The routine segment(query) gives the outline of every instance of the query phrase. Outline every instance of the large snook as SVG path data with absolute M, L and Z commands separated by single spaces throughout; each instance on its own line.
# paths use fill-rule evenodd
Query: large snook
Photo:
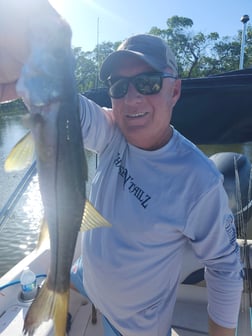
M 45 17 L 38 18 L 30 33 L 30 55 L 22 70 L 20 78 L 17 84 L 17 91 L 24 100 L 30 111 L 28 123 L 34 140 L 40 189 L 44 208 L 45 220 L 48 224 L 49 229 L 51 253 L 50 267 L 47 279 L 35 300 L 32 304 L 25 319 L 24 328 L 24 334 L 33 335 L 35 330 L 42 322 L 52 318 L 54 320 L 55 336 L 65 336 L 69 291 L 69 275 L 78 232 L 82 223 L 84 206 L 86 202 L 85 187 L 87 176 L 87 170 L 83 147 L 78 108 L 78 96 L 76 90 L 74 74 L 74 61 L 71 49 L 71 31 L 68 25 L 53 12 Z M 99 226 L 108 224 L 104 219 L 98 218 Z M 96 216 L 95 210 L 91 215 Z

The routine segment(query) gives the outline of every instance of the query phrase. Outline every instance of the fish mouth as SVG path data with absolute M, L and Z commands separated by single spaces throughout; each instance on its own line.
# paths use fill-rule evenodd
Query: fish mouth
M 128 114 L 127 113 L 126 117 L 132 119 L 138 118 L 141 118 L 147 115 L 149 113 L 147 112 L 140 112 L 142 113 Z
M 49 102 L 42 103 L 40 104 L 32 102 L 25 102 L 25 104 L 28 108 L 30 112 L 30 117 L 34 117 L 35 116 L 40 115 L 41 118 L 46 118 L 51 114 L 53 113 L 54 114 L 55 109 L 59 109 L 60 102 L 61 101 L 56 99 Z

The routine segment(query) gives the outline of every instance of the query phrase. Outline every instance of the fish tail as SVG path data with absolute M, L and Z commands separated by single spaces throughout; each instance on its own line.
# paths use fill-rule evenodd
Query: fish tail
M 29 309 L 25 318 L 23 330 L 24 335 L 32 336 L 41 323 L 50 319 L 53 319 L 54 325 L 55 336 L 65 336 L 66 332 L 67 314 L 68 308 L 69 294 L 69 290 L 60 293 L 52 290 L 48 289 L 47 282 L 45 282 L 38 295 L 36 299 L 32 304 Z

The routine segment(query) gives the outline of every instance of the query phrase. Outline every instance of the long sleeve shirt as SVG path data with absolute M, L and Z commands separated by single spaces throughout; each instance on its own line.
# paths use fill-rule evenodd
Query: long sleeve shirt
M 111 110 L 101 108 L 81 96 L 80 101 L 82 132 L 85 147 L 99 153 L 99 163 L 91 189 L 90 200 L 99 212 L 112 224 L 112 228 L 100 228 L 84 233 L 82 241 L 82 254 L 84 266 L 84 286 L 89 296 L 95 305 L 124 336 L 165 336 L 171 324 L 172 314 L 176 298 L 185 246 L 188 241 L 196 255 L 205 266 L 205 275 L 208 291 L 208 311 L 211 318 L 217 323 L 225 327 L 235 327 L 237 322 L 242 286 L 241 266 L 233 216 L 228 206 L 228 199 L 223 187 L 222 177 L 211 161 L 193 144 L 174 129 L 172 139 L 160 149 L 152 151 L 143 150 L 128 143 L 116 125 Z

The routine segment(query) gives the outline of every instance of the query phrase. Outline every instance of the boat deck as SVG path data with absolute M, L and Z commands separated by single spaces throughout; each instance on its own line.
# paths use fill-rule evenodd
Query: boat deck
M 70 310 L 72 317 L 72 321 L 71 328 L 67 336 L 103 336 L 104 334 L 101 318 L 101 314 L 97 311 L 97 320 L 96 324 L 92 324 L 92 305 L 75 292 L 71 291 Z M 28 305 L 23 303 L 18 303 L 11 306 L 4 312 L 0 318 L 0 336 L 10 336 L 12 335 L 19 336 L 23 335 L 22 332 L 24 316 L 25 316 L 28 309 Z M 207 331 L 201 326 L 206 325 L 201 318 L 202 311 L 200 306 L 188 307 L 185 302 L 183 309 L 188 309 L 193 310 L 192 322 L 188 324 L 187 317 L 184 321 L 185 326 L 174 326 L 172 333 L 172 336 L 183 336 L 208 335 Z M 36 332 L 34 336 L 53 336 L 54 332 L 52 323 L 51 321 L 42 324 L 40 328 Z M 204 316 L 204 320 L 207 321 L 207 316 Z M 176 325 L 179 321 L 175 319 L 175 323 Z M 180 305 L 179 310 L 183 307 Z M 197 321 L 199 322 L 197 326 Z
M 172 336 L 199 336 L 208 335 L 207 328 L 207 322 L 206 301 L 203 299 L 205 295 L 205 289 L 191 285 L 189 292 L 187 286 L 181 286 L 179 295 L 183 295 L 184 299 L 182 300 L 178 299 L 174 314 L 173 323 Z M 71 290 L 70 301 L 70 305 L 69 310 L 72 316 L 71 328 L 69 332 L 68 336 L 103 336 L 104 334 L 101 319 L 101 314 L 97 312 L 97 324 L 92 324 L 92 307 L 91 303 L 85 300 L 82 296 Z M 22 336 L 23 321 L 29 305 L 19 302 L 10 306 L 0 317 L 0 336 L 9 336 L 13 335 L 18 336 Z M 34 336 L 54 336 L 52 321 L 42 324 L 41 326 L 36 332 Z M 244 315 L 240 320 L 239 331 L 236 335 L 249 336 L 244 330 L 248 330 L 247 326 L 250 320 L 248 314 L 242 314 Z M 185 295 L 185 291 L 191 294 L 189 295 Z M 199 298 L 195 301 L 195 294 Z M 190 297 L 194 297 L 194 301 L 192 301 Z
M 17 265 L 9 272 L 0 279 L 0 287 L 5 288 L 0 291 L 0 336 L 22 336 L 22 331 L 24 318 L 29 307 L 30 303 L 23 302 L 20 298 L 20 284 L 15 282 L 20 278 L 21 271 L 28 265 L 37 274 L 46 273 L 48 265 L 49 254 L 49 250 L 45 250 L 39 253 L 32 253 Z M 201 336 L 208 335 L 208 326 L 207 303 L 206 287 L 197 285 L 186 285 L 180 284 L 172 323 L 172 336 Z M 97 311 L 97 324 L 92 324 L 92 305 L 82 296 L 76 292 L 71 290 L 70 296 L 69 311 L 72 317 L 71 327 L 68 336 L 103 336 L 104 333 L 100 313 Z M 243 294 L 238 327 L 237 336 L 252 336 L 249 312 L 249 301 L 248 294 Z M 54 332 L 52 322 L 50 321 L 41 325 L 39 329 L 35 332 L 34 336 L 53 336 Z M 6 283 L 11 285 L 5 287 Z

